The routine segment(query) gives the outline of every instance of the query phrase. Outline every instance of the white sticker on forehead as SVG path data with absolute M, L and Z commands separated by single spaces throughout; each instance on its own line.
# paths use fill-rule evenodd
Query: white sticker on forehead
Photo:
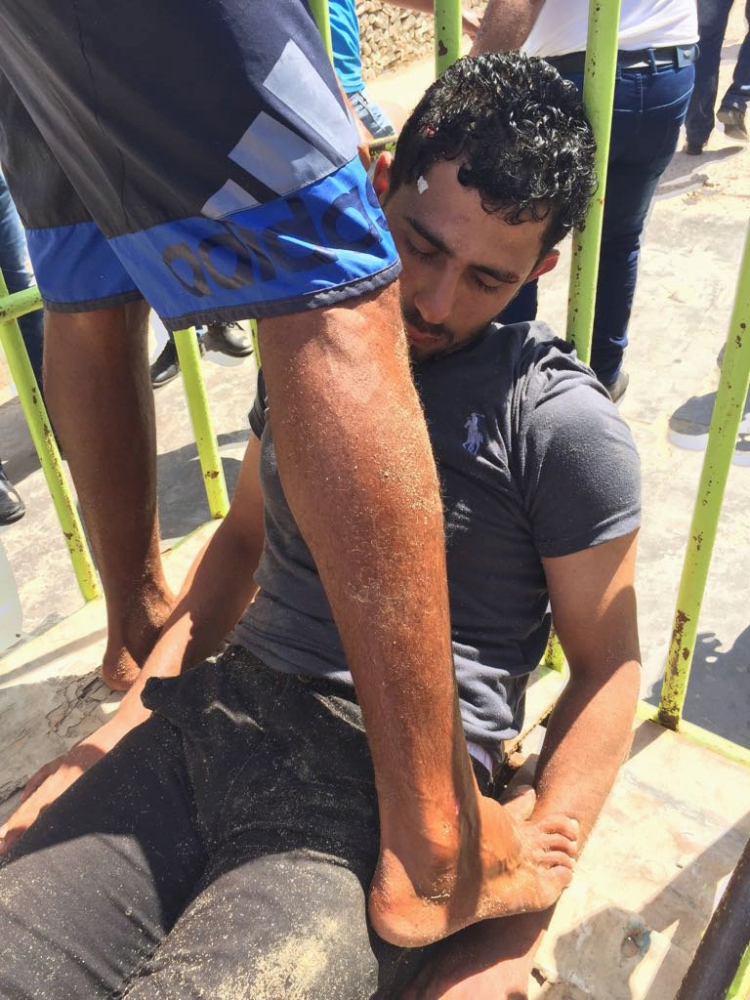
M 428 188 L 428 183 L 421 174 L 417 181 L 417 190 L 420 195 L 424 193 Z

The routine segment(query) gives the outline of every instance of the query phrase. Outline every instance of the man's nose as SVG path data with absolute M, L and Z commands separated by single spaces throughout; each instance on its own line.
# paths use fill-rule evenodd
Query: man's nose
M 415 304 L 424 320 L 428 323 L 435 325 L 445 323 L 449 318 L 451 314 L 456 291 L 456 280 L 451 276 L 445 275 L 436 280 L 426 283 L 415 298 Z

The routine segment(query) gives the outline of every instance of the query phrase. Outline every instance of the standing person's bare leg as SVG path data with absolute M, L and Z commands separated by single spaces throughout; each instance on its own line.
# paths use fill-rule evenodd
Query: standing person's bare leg
M 493 800 L 480 798 L 469 760 L 459 714 L 450 641 L 441 503 L 424 419 L 410 375 L 396 285 L 342 307 L 261 322 L 260 345 L 279 469 L 288 501 L 312 551 L 329 598 L 358 693 L 374 763 L 381 823 L 381 854 L 369 905 L 375 930 L 393 943 L 418 945 L 439 938 L 488 913 L 545 906 L 546 896 L 539 899 L 537 879 L 519 869 L 521 851 L 518 835 L 509 815 Z M 551 851 L 549 860 L 560 869 L 550 881 L 551 903 L 568 877 L 568 860 Z M 509 875 L 517 881 L 509 892 Z
M 113 688 L 124 689 L 134 681 L 172 607 L 173 596 L 166 583 L 161 562 L 156 496 L 156 450 L 153 394 L 148 377 L 147 336 L 148 306 L 142 301 L 113 308 L 81 313 L 47 313 L 45 333 L 45 386 L 50 415 L 68 461 L 101 578 L 107 607 L 108 637 L 102 667 L 103 678 Z

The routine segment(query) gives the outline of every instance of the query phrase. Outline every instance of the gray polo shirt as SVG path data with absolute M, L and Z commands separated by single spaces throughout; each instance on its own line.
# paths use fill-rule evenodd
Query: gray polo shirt
M 548 595 L 541 559 L 575 553 L 632 532 L 640 523 L 639 460 L 629 430 L 590 370 L 542 323 L 492 326 L 464 350 L 421 364 L 414 370 L 442 483 L 454 659 L 466 737 L 500 759 L 502 741 L 517 734 L 522 720 L 523 696 L 528 676 L 540 660 L 549 634 Z M 270 667 L 295 674 L 317 675 L 352 683 L 327 600 L 308 549 L 289 510 L 279 481 L 262 378 L 250 418 L 252 429 L 261 439 L 261 478 L 265 500 L 266 545 L 255 577 L 261 591 L 236 628 L 232 640 L 250 649 Z

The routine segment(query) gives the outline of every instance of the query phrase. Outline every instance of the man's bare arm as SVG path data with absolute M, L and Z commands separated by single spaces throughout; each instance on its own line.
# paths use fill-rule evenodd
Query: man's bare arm
M 636 533 L 573 555 L 544 560 L 554 620 L 572 674 L 548 726 L 536 776 L 537 801 L 533 816 L 539 818 L 550 812 L 564 812 L 580 821 L 580 847 L 589 835 L 630 747 L 632 725 L 639 691 L 640 671 L 634 584 Z M 405 995 L 403 1000 L 499 1000 L 525 994 L 534 954 L 553 912 L 549 910 L 481 923 L 446 942 L 440 956 Z
M 471 51 L 472 56 L 493 52 L 518 50 L 523 45 L 535 24 L 545 0 L 489 0 L 479 31 Z
M 0 830 L 1 854 L 35 821 L 39 814 L 80 776 L 150 714 L 141 701 L 141 693 L 149 677 L 173 676 L 200 662 L 218 649 L 229 631 L 239 619 L 256 590 L 253 578 L 263 547 L 263 503 L 258 474 L 259 440 L 251 434 L 229 514 L 195 559 L 182 586 L 176 605 L 136 682 L 123 699 L 114 717 L 62 756 L 36 773 L 27 786 L 22 804 Z

